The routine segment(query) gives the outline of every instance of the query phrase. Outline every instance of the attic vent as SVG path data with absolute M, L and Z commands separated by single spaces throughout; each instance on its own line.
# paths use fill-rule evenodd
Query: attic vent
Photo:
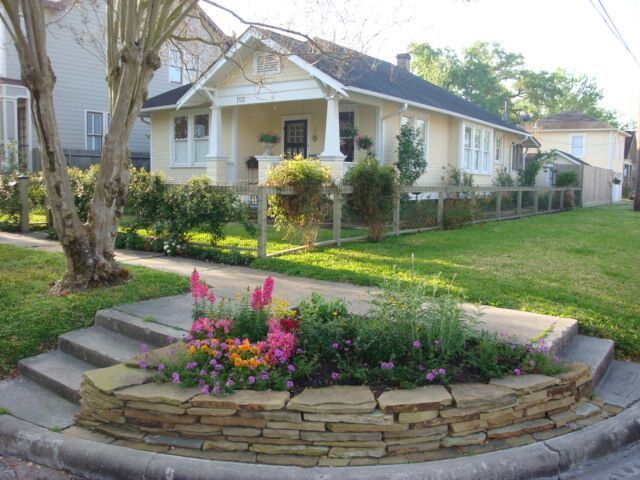
M 279 74 L 281 70 L 281 66 L 280 59 L 278 55 L 274 53 L 269 52 L 267 53 L 256 53 L 254 56 L 254 74 L 259 75 Z

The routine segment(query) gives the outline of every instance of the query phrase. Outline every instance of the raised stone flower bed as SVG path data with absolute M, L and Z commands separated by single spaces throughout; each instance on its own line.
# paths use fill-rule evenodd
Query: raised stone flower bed
M 525 444 L 559 435 L 601 414 L 600 407 L 587 401 L 591 394 L 591 374 L 588 365 L 575 363 L 564 373 L 552 377 L 532 374 L 493 380 L 486 384 L 431 385 L 410 390 L 385 391 L 377 399 L 367 386 L 335 386 L 305 390 L 291 399 L 289 392 L 240 390 L 228 396 L 202 395 L 198 388 L 186 388 L 171 384 L 148 383 L 154 373 L 122 364 L 85 373 L 81 389 L 83 397 L 77 419 L 79 425 L 115 438 L 119 444 L 142 449 L 216 460 L 304 466 L 342 466 L 418 462 Z

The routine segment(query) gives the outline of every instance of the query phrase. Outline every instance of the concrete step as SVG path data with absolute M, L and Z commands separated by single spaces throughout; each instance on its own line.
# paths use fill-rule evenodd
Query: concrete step
M 613 362 L 595 391 L 596 396 L 606 402 L 607 404 L 622 408 L 627 408 L 640 400 L 640 364 L 623 361 L 613 361 Z
M 6 409 L 8 413 L 18 418 L 48 429 L 64 429 L 74 423 L 74 415 L 79 406 L 57 395 L 52 394 L 50 390 L 26 378 L 21 377 L 0 382 L 0 408 Z
M 591 366 L 594 386 L 597 386 L 607 371 L 613 360 L 614 356 L 614 342 L 610 340 L 582 335 L 576 335 L 565 347 L 561 352 L 561 358 L 565 360 L 586 363 Z
M 52 391 L 58 395 L 71 402 L 78 403 L 81 397 L 79 391 L 83 373 L 88 370 L 96 369 L 95 366 L 61 351 L 49 352 L 33 357 L 21 360 L 19 363 L 19 369 L 22 375 L 27 378 Z
M 142 317 L 124 312 L 116 308 L 97 311 L 95 318 L 95 325 L 131 338 L 149 345 L 162 346 L 167 345 L 170 336 L 177 340 L 188 333 L 186 331 L 162 324 L 155 320 L 155 317 Z M 190 319 L 190 312 L 185 313 Z
M 105 367 L 124 362 L 134 356 L 140 353 L 140 342 L 128 337 L 98 326 L 93 326 L 88 328 L 72 331 L 64 334 L 59 337 L 59 349 L 64 352 L 98 367 Z

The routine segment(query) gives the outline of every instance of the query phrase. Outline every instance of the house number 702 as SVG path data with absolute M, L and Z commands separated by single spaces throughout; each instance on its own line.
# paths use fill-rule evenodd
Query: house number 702
M 236 103 L 245 103 L 245 96 L 237 96 L 236 99 Z

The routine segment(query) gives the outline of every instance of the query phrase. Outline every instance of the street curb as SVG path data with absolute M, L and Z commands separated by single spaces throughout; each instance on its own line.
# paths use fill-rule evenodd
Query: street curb
M 425 480 L 529 480 L 535 478 L 556 478 L 560 473 L 585 461 L 609 454 L 626 445 L 640 439 L 640 403 L 636 403 L 619 415 L 572 433 L 546 441 L 516 448 L 456 459 L 410 464 L 358 467 L 321 467 L 307 468 L 213 461 L 143 451 L 99 443 L 55 433 L 8 415 L 0 416 L 0 453 L 17 456 L 30 461 L 97 480 L 237 480 L 295 479 L 306 480 L 406 480 L 418 478 Z

